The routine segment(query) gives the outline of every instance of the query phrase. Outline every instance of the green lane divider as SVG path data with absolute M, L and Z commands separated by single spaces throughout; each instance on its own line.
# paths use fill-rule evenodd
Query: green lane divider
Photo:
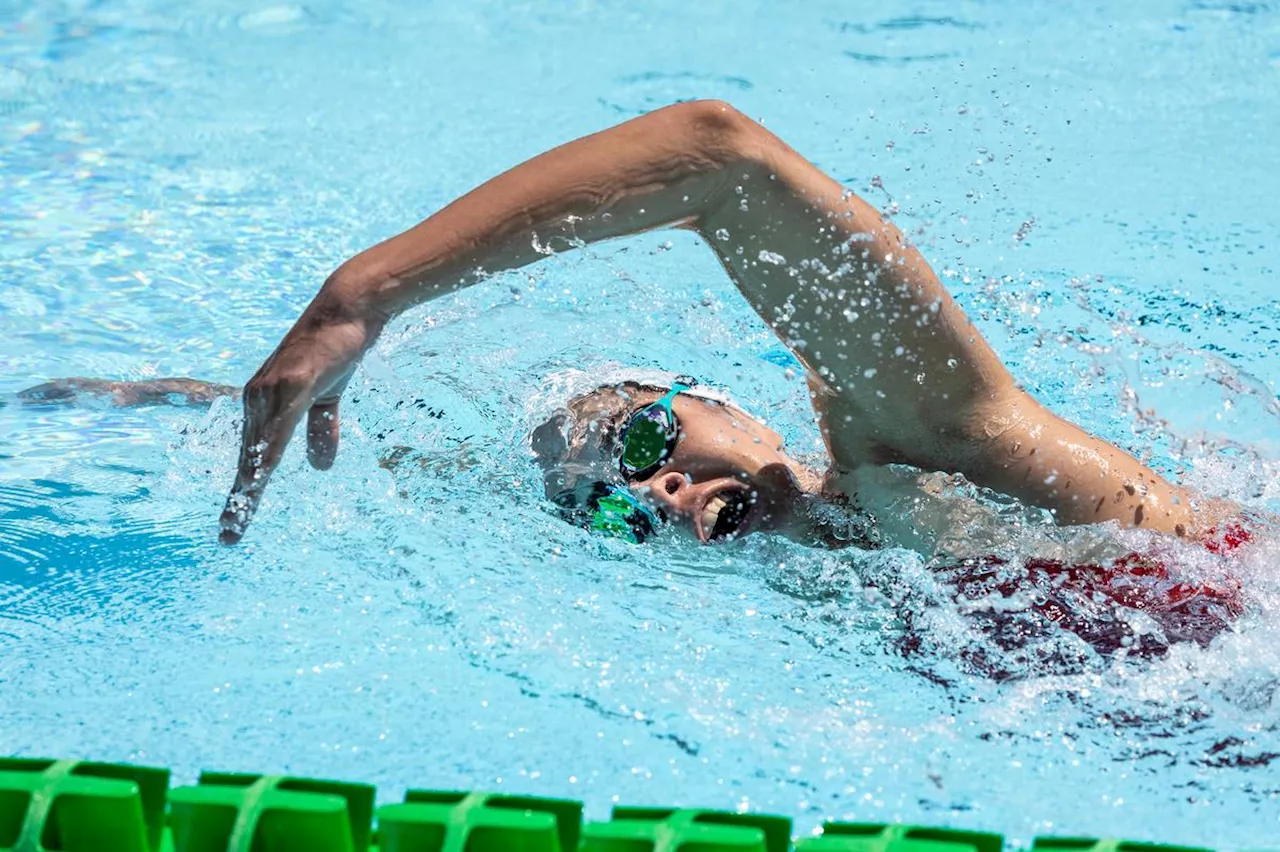
M 615 807 L 608 822 L 583 824 L 580 801 L 464 791 L 409 790 L 403 802 L 374 809 L 375 790 L 372 785 L 294 777 L 204 772 L 196 786 L 169 789 L 168 769 L 70 760 L 0 758 L 0 852 L 1003 852 L 1003 838 L 997 834 L 898 824 L 827 822 L 819 836 L 791 840 L 792 820 L 782 816 L 661 807 Z M 1211 852 L 1200 848 L 1111 839 L 1037 837 L 1031 852 Z
M 581 852 L 677 852 L 683 850 L 702 852 L 788 852 L 790 845 L 791 819 L 778 816 L 689 809 L 629 807 L 614 807 L 611 822 L 590 824 L 584 828 Z
M 375 788 L 371 785 L 280 776 L 204 772 L 200 777 L 198 786 L 173 789 L 170 795 L 170 824 L 175 852 L 265 852 L 269 850 L 307 850 L 311 852 L 365 852 L 369 847 Z
M 1130 841 L 1114 839 L 1036 837 L 1031 848 L 1037 852 L 1212 852 L 1204 848 Z
M 19 852 L 42 852 L 49 849 L 64 852 L 97 852 L 104 849 L 114 852 L 157 852 L 161 849 L 169 771 L 164 769 L 68 760 L 0 758 L 0 850 Z
M 582 819 L 582 804 L 576 801 L 460 791 L 409 790 L 404 803 L 384 806 L 377 811 L 381 852 L 570 852 L 578 850 Z
M 870 823 L 829 822 L 823 825 L 823 834 L 817 837 L 796 841 L 795 852 L 1002 852 L 1004 838 L 997 834 L 895 824 Z

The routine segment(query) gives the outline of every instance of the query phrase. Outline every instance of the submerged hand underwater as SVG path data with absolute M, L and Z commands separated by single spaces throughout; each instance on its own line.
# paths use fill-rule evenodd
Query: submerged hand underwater
M 693 230 L 712 248 L 743 296 L 802 364 L 830 463 L 820 470 L 789 457 L 778 433 L 693 379 L 612 382 L 570 399 L 531 436 L 531 449 L 544 471 L 547 498 L 575 523 L 638 543 L 665 524 L 706 544 L 767 531 L 819 546 L 902 546 L 926 552 L 964 597 L 1007 590 L 1009 565 L 985 553 L 957 556 L 938 544 L 971 533 L 929 500 L 904 499 L 931 471 L 948 474 L 1046 511 L 1062 526 L 1112 523 L 1196 541 L 1223 555 L 1248 543 L 1239 508 L 1180 488 L 1127 453 L 1051 413 L 1021 388 L 920 255 L 895 226 L 764 128 L 721 101 L 674 105 L 554 149 L 497 176 L 414 227 L 342 263 L 244 390 L 244 421 L 238 472 L 221 517 L 221 542 L 232 545 L 243 538 L 288 442 L 305 416 L 308 460 L 319 471 L 332 466 L 339 444 L 339 401 L 356 367 L 390 319 L 417 305 L 562 250 L 662 227 Z M 1238 584 L 1186 584 L 1160 559 L 1116 552 L 1105 565 L 1036 559 L 1022 567 L 1022 584 L 1048 583 L 1042 609 L 1048 618 L 1101 645 L 1120 646 L 1120 638 L 1100 635 L 1051 593 L 1065 584 L 1175 622 L 1169 636 L 1206 641 L 1241 611 Z M 175 378 L 135 384 L 73 380 L 32 388 L 26 398 L 44 401 L 81 392 L 107 392 L 121 405 L 183 399 L 202 401 L 233 390 Z M 852 522 L 834 525 L 824 507 L 848 508 Z M 967 523 L 1000 523 L 979 513 L 966 515 Z

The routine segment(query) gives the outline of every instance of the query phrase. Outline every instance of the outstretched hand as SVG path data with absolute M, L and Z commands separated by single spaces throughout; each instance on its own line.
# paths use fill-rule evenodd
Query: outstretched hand
M 237 475 L 220 519 L 220 543 L 232 545 L 241 539 L 259 504 L 267 484 L 303 415 L 307 417 L 307 455 L 312 467 L 324 471 L 333 465 L 339 442 L 339 400 L 361 356 L 375 340 L 382 324 L 337 308 L 334 297 L 322 290 L 268 359 L 248 383 L 243 392 L 244 419 Z

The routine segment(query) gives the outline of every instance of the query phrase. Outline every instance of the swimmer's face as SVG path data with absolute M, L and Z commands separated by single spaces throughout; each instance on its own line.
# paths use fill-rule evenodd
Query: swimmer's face
M 752 532 L 770 530 L 787 532 L 794 522 L 794 509 L 814 475 L 783 453 L 781 436 L 733 407 L 682 393 L 671 404 L 681 432 L 672 453 L 658 470 L 646 478 L 631 482 L 631 488 L 665 515 L 678 528 L 691 533 L 702 543 L 740 537 Z

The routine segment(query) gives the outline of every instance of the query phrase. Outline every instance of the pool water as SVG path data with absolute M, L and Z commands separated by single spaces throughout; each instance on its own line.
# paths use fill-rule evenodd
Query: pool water
M 1010 651 L 993 645 L 911 551 L 821 552 L 765 537 L 707 549 L 672 541 L 637 548 L 566 526 L 548 510 L 526 437 L 544 414 L 590 374 L 621 364 L 693 373 L 726 387 L 809 457 L 819 450 L 801 378 L 704 249 L 688 234 L 658 233 L 554 257 L 405 315 L 389 329 L 347 392 L 338 464 L 318 475 L 293 445 L 244 544 L 220 549 L 215 526 L 238 452 L 239 405 L 224 399 L 207 408 L 20 405 L 16 392 L 54 377 L 192 376 L 239 386 L 255 371 L 328 273 L 347 256 L 412 224 L 487 177 L 548 147 L 679 99 L 724 97 L 892 216 L 911 235 L 1022 382 L 1056 410 L 1194 486 L 1265 512 L 1280 509 L 1275 296 L 1280 85 L 1280 5 L 1170 1 L 1052 5 L 993 2 L 840 3 L 530 2 L 41 2 L 0 4 L 0 592 L 0 752 L 173 765 L 181 783 L 203 768 L 268 770 L 375 782 L 387 796 L 409 785 L 507 790 L 582 799 L 595 819 L 613 803 L 674 803 L 789 813 L 807 831 L 827 816 L 994 829 L 1023 844 L 1038 833 L 1112 835 L 1230 849 L 1274 846 L 1280 808 L 1280 576 L 1275 542 L 1263 538 L 1230 567 L 1248 586 L 1246 614 L 1207 647 L 1180 643 L 1163 656 L 1101 655 L 1063 631 Z M 971 665 L 974 650 L 999 663 L 1000 678 Z

